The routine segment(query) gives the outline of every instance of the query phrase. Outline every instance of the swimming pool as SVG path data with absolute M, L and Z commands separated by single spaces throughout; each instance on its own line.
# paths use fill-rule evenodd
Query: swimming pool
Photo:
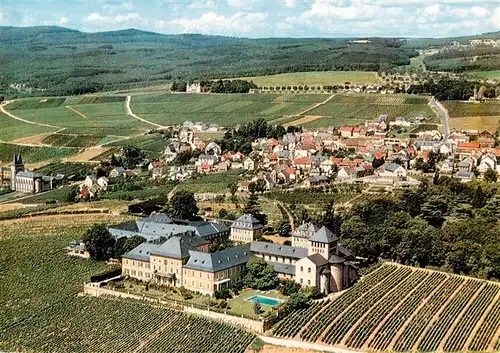
M 256 302 L 257 302 L 264 305 L 268 305 L 273 307 L 281 303 L 282 301 L 278 299 L 268 297 L 257 295 L 255 296 L 253 296 L 247 299 L 247 301 Z

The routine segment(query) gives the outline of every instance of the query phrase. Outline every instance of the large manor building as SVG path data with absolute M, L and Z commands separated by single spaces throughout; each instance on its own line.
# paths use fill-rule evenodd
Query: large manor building
M 279 277 L 292 279 L 304 286 L 316 286 L 324 293 L 336 292 L 351 286 L 358 278 L 356 267 L 349 261 L 354 258 L 338 241 L 338 236 L 326 227 L 319 228 L 309 223 L 298 228 L 294 236 L 301 239 L 300 246 L 289 246 L 257 241 L 262 235 L 262 226 L 252 215 L 244 215 L 233 222 L 230 236 L 228 229 L 223 224 L 206 222 L 187 222 L 180 224 L 163 214 L 153 213 L 151 216 L 138 221 L 132 221 L 110 228 L 110 232 L 116 237 L 139 235 L 144 236 L 147 241 L 122 256 L 122 267 L 123 275 L 145 281 L 174 286 L 183 286 L 187 289 L 211 295 L 223 288 L 229 288 L 231 284 L 242 279 L 248 262 L 254 256 L 260 257 L 273 266 Z M 216 252 L 210 252 L 210 243 L 228 237 L 239 245 Z

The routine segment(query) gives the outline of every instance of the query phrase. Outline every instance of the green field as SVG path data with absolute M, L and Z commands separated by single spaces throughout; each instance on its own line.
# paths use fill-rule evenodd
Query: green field
M 178 188 L 190 191 L 196 194 L 207 193 L 229 194 L 229 189 L 228 185 L 232 183 L 237 183 L 242 180 L 241 174 L 245 171 L 239 170 L 231 170 L 225 173 L 209 174 L 201 176 L 196 179 L 188 179 L 179 184 Z
M 0 143 L 0 162 L 10 162 L 12 159 L 14 153 L 22 153 L 23 163 L 34 163 L 47 160 L 54 159 L 58 159 L 72 156 L 78 152 L 78 150 L 74 148 L 65 148 L 43 147 L 26 146 L 22 145 L 17 145 L 5 143 Z
M 496 70 L 492 71 L 481 71 L 469 72 L 468 74 L 472 76 L 476 76 L 476 77 L 489 79 L 500 80 L 500 70 Z
M 353 125 L 357 125 L 361 124 L 365 121 L 374 119 L 383 114 L 387 114 L 390 119 L 401 116 L 404 117 L 413 117 L 418 115 L 422 115 L 426 117 L 434 117 L 435 115 L 427 103 L 427 98 L 422 97 L 399 95 L 386 95 L 351 94 L 347 95 L 337 95 L 327 103 L 312 110 L 307 112 L 307 116 L 320 116 L 320 118 L 304 123 L 303 126 L 307 128 L 317 128 L 330 126 Z
M 494 133 L 500 129 L 500 103 L 495 102 L 473 103 L 467 103 L 456 101 L 444 101 L 443 105 L 447 108 L 451 118 L 450 121 L 450 128 L 461 130 L 472 130 L 477 131 L 486 130 Z
M 449 114 L 451 118 L 460 117 L 488 116 L 500 116 L 500 102 L 488 102 L 478 103 L 454 101 L 442 101 L 443 105 L 448 109 Z
M 283 95 L 275 94 L 262 94 L 200 95 L 178 94 L 160 94 L 156 93 L 133 96 L 131 105 L 134 113 L 143 118 L 164 125 L 174 125 L 189 121 L 195 122 L 202 121 L 207 124 L 216 123 L 226 127 L 251 121 L 257 118 L 263 118 L 268 121 L 284 116 L 298 113 L 314 104 L 326 100 L 325 95 L 317 94 L 300 95 L 288 94 Z
M 38 125 L 25 123 L 21 121 L 11 118 L 0 111 L 0 141 L 10 141 L 29 136 L 47 133 L 55 132 L 57 129 L 53 128 Z
M 97 135 L 75 135 L 69 134 L 60 133 L 56 134 L 53 134 L 46 137 L 42 140 L 42 143 L 54 146 L 55 147 L 77 147 L 82 148 L 91 147 L 99 144 L 99 142 L 105 137 Z
M 63 222 L 54 222 L 54 216 L 43 219 L 26 219 L 13 223 L 3 223 L 0 235 L 0 260 L 2 267 L 0 286 L 0 350 L 21 352 L 79 352 L 83 353 L 106 352 L 165 352 L 206 353 L 210 352 L 233 353 L 243 353 L 254 338 L 253 335 L 235 327 L 164 308 L 154 307 L 140 302 L 106 299 L 77 297 L 77 293 L 82 291 L 82 283 L 92 275 L 106 270 L 106 264 L 88 260 L 66 257 L 64 248 L 70 240 L 79 239 L 90 224 L 96 222 L 115 224 L 124 221 L 123 217 L 106 215 L 66 216 Z
M 378 79 L 375 72 L 349 71 L 324 71 L 322 72 L 302 72 L 281 74 L 264 76 L 244 77 L 243 79 L 252 81 L 259 86 L 277 86 L 300 85 L 316 86 L 329 85 L 343 85 L 347 82 L 354 84 L 379 84 L 384 82 Z
M 106 145 L 109 147 L 118 147 L 133 146 L 145 151 L 155 153 L 162 153 L 165 149 L 167 145 L 168 141 L 163 135 L 159 134 L 147 134 L 113 142 Z

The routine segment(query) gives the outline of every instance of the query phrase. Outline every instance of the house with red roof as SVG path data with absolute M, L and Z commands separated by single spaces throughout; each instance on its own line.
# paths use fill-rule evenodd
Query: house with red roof
M 348 138 L 352 137 L 353 135 L 353 127 L 345 126 L 343 126 L 338 129 L 340 130 L 338 130 L 341 136 L 341 137 Z

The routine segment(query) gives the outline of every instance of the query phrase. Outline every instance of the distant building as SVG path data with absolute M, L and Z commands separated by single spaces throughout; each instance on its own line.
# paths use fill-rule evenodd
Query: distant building
M 26 171 L 23 163 L 21 153 L 15 153 L 11 167 L 11 190 L 18 191 L 25 193 L 39 193 L 51 190 L 61 185 L 65 176 L 62 175 L 50 176 L 46 176 L 30 171 Z
M 186 87 L 186 93 L 201 93 L 201 84 L 198 82 L 194 82 L 190 84 L 188 83 Z

